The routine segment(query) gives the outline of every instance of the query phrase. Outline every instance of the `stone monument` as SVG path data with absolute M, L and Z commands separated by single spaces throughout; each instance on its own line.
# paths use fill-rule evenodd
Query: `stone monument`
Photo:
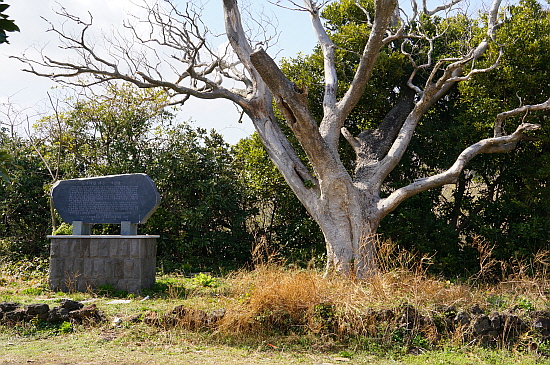
M 143 223 L 153 214 L 160 202 L 160 196 L 152 180 L 146 174 L 127 174 L 58 181 L 52 188 L 51 194 L 55 208 L 65 222 L 73 224 L 73 234 L 48 236 L 51 240 L 49 285 L 54 290 L 69 291 L 73 290 L 82 291 L 102 285 L 111 285 L 114 289 L 137 293 L 142 289 L 154 285 L 156 269 L 156 240 L 159 236 L 137 234 L 138 224 Z M 91 224 L 109 224 L 121 224 L 121 235 L 90 235 Z

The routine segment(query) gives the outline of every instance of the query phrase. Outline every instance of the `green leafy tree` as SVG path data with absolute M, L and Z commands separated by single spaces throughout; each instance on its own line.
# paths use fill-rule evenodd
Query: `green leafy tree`
M 255 244 L 253 249 L 254 259 L 258 262 L 263 262 L 274 259 L 283 259 L 295 263 L 304 263 L 315 257 L 322 257 L 325 249 L 324 240 L 318 226 L 307 213 L 272 162 L 264 148 L 258 135 L 254 134 L 250 137 L 242 140 L 234 147 L 236 164 L 243 186 L 246 186 L 246 198 L 251 206 L 256 207 L 256 214 L 249 219 L 248 225 L 254 236 Z
M 208 133 L 203 129 L 193 129 L 186 124 L 169 128 L 159 128 L 152 153 L 144 171 L 152 177 L 162 195 L 161 205 L 143 228 L 145 232 L 162 235 L 159 244 L 160 254 L 176 262 L 183 262 L 196 269 L 215 270 L 221 267 L 228 269 L 237 268 L 250 261 L 252 238 L 247 230 L 246 222 L 251 213 L 245 194 L 244 188 L 233 165 L 233 156 L 229 148 L 220 135 L 214 132 Z
M 10 6 L 8 4 L 4 4 L 2 0 L 0 0 L 0 43 L 8 43 L 6 32 L 20 31 L 19 27 L 15 24 L 13 20 L 8 19 L 8 15 L 3 12 Z
M 50 182 L 50 177 L 46 167 L 41 159 L 37 156 L 30 142 L 14 137 L 1 132 L 0 137 L 1 144 L 10 150 L 13 161 L 6 168 L 10 176 L 10 181 L 0 183 L 0 210 L 1 214 L 0 227 L 0 255 L 28 256 L 33 257 L 48 254 L 49 243 L 46 237 L 51 231 L 48 198 L 48 194 L 45 188 Z
M 197 270 L 211 270 L 220 267 L 237 267 L 249 261 L 251 238 L 246 229 L 248 210 L 237 175 L 232 165 L 233 157 L 228 146 L 219 134 L 201 129 L 194 129 L 184 122 L 174 126 L 174 116 L 165 106 L 167 102 L 166 95 L 158 90 L 140 90 L 130 85 L 112 86 L 106 89 L 104 95 L 92 98 L 70 101 L 68 110 L 43 119 L 37 123 L 35 141 L 43 144 L 42 156 L 53 165 L 58 163 L 61 167 L 60 179 L 129 173 L 147 173 L 155 182 L 162 198 L 160 206 L 149 220 L 140 228 L 141 232 L 161 235 L 158 247 L 159 257 L 173 261 L 187 263 Z M 104 225 L 93 228 L 98 232 L 116 234 L 120 228 L 115 225 Z

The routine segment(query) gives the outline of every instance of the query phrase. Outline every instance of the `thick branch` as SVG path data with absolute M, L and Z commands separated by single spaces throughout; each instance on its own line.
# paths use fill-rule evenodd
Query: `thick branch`
M 356 72 L 349 88 L 341 100 L 336 103 L 336 108 L 325 115 L 321 123 L 320 130 L 321 134 L 333 151 L 336 151 L 341 130 L 347 117 L 359 100 L 369 80 L 384 40 L 385 35 L 396 6 L 396 0 L 377 0 L 375 3 L 375 19 L 366 45 L 364 49 Z M 325 64 L 325 70 L 336 67 L 333 65 Z M 331 85 L 336 79 L 330 79 Z M 334 83 L 332 89 L 336 92 Z M 332 70 L 328 72 L 332 75 Z
M 325 88 L 324 93 L 323 106 L 325 114 L 329 113 L 334 109 L 336 102 L 336 97 L 338 81 L 335 63 L 335 45 L 329 37 L 322 24 L 319 14 L 319 10 L 315 5 L 312 0 L 304 0 L 304 4 L 310 13 L 312 24 L 323 53 L 324 63 Z
M 250 54 L 252 53 L 252 49 L 247 39 L 243 28 L 239 9 L 237 4 L 237 0 L 224 0 L 223 3 L 224 11 L 225 27 L 227 36 L 232 48 L 241 62 L 242 62 L 246 69 L 251 73 L 253 80 L 258 81 L 258 76 L 253 67 L 250 61 Z
M 404 122 L 414 106 L 414 102 L 415 92 L 406 86 L 402 86 L 400 97 L 399 97 L 394 106 L 376 129 L 363 131 L 357 136 L 356 140 L 358 145 L 355 149 L 357 156 L 357 163 L 355 173 L 355 179 L 366 181 L 372 174 L 372 170 L 376 165 L 384 156 L 395 139 Z
M 540 126 L 535 124 L 523 123 L 516 130 L 513 134 L 501 137 L 485 139 L 478 142 L 465 149 L 459 156 L 454 164 L 446 171 L 436 175 L 418 180 L 407 186 L 401 188 L 395 191 L 389 196 L 379 202 L 378 207 L 380 213 L 380 217 L 383 217 L 396 208 L 401 202 L 410 197 L 423 191 L 448 184 L 455 183 L 466 164 L 479 154 L 484 153 L 498 153 L 507 152 L 515 148 L 517 142 L 524 138 L 524 132 L 538 129 Z
M 340 173 L 345 170 L 342 164 L 332 153 L 323 139 L 320 134 L 315 120 L 311 115 L 308 106 L 307 95 L 301 90 L 285 76 L 274 61 L 262 48 L 253 52 L 250 56 L 250 60 L 266 84 L 267 84 L 286 119 L 289 126 L 295 134 L 307 155 L 318 177 L 319 176 L 327 176 L 326 174 Z

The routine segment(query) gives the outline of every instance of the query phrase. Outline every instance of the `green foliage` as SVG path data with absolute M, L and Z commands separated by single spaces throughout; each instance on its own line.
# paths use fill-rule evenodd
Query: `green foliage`
M 246 220 L 250 214 L 243 187 L 233 166 L 233 155 L 220 135 L 214 132 L 208 133 L 201 128 L 194 130 L 186 124 L 174 128 L 157 129 L 158 143 L 145 170 L 154 180 L 162 197 L 162 204 L 144 227 L 143 231 L 161 235 L 158 246 L 161 256 L 168 256 L 180 262 L 189 263 L 195 271 L 207 271 L 216 270 L 221 267 L 235 268 L 249 261 L 251 237 L 246 228 Z
M 0 221 L 0 236 L 3 242 L 0 254 L 8 252 L 20 257 L 25 255 L 34 256 L 45 255 L 48 251 L 48 242 L 46 236 L 51 230 L 51 224 L 49 214 L 49 201 L 45 188 L 50 182 L 49 173 L 29 142 L 0 133 L 0 144 L 11 151 L 12 161 L 7 167 L 11 182 L 0 182 L 0 210 L 2 217 Z
M 30 322 L 26 323 L 21 323 L 9 329 L 18 336 L 24 337 L 39 338 L 47 338 L 67 334 L 74 332 L 74 328 L 72 323 L 66 321 L 57 323 L 52 323 L 34 318 Z
M 426 192 L 402 205 L 383 222 L 383 231 L 409 248 L 414 247 L 435 257 L 433 268 L 448 275 L 463 275 L 477 271 L 477 252 L 472 245 L 472 237 L 482 237 L 493 248 L 492 257 L 497 260 L 508 260 L 512 257 L 524 258 L 546 248 L 550 235 L 548 175 L 550 170 L 548 150 L 550 145 L 548 117 L 542 113 L 531 113 L 506 122 L 505 131 L 510 134 L 521 122 L 537 123 L 543 126 L 536 134 L 538 140 L 521 142 L 514 151 L 504 154 L 480 155 L 471 162 L 453 189 L 443 189 L 438 193 Z M 494 119 L 498 113 L 527 104 L 538 104 L 548 98 L 548 76 L 550 60 L 550 14 L 535 1 L 529 0 L 508 9 L 508 16 L 497 34 L 499 42 L 506 45 L 504 54 L 496 71 L 478 75 L 466 83 L 462 83 L 424 117 L 402 166 L 391 175 L 392 179 L 401 184 L 449 167 L 462 150 L 481 139 L 492 136 Z M 491 50 L 483 62 L 488 66 L 496 58 L 497 50 Z M 462 263 L 460 270 L 455 272 L 456 265 L 450 265 L 457 260 Z M 424 239 L 417 239 L 420 232 Z M 406 226 L 411 233 L 405 233 Z
M 39 288 L 29 287 L 31 288 L 26 288 L 20 292 L 24 295 L 38 296 L 42 294 L 43 294 L 44 290 L 40 288 Z
M 58 328 L 59 333 L 62 334 L 72 333 L 74 330 L 72 323 L 70 322 L 65 321 L 60 324 Z
M 70 224 L 63 222 L 62 224 L 57 227 L 57 228 L 53 233 L 53 235 L 72 235 L 72 224 Z
M 128 297 L 128 292 L 123 290 L 118 290 L 113 287 L 113 285 L 109 284 L 101 284 L 103 285 L 98 285 L 97 290 L 97 295 L 102 296 L 109 297 L 124 298 Z
M 193 284 L 198 287 L 215 287 L 219 285 L 217 279 L 208 274 L 203 273 L 199 273 L 193 277 Z
M 48 274 L 49 266 L 49 260 L 41 257 L 35 257 L 31 259 L 13 260 L 9 260 L 9 257 L 1 257 L 0 266 L 2 273 L 25 280 L 35 279 L 43 277 Z
M 143 234 L 160 234 L 157 253 L 162 262 L 169 260 L 189 265 L 195 271 L 214 271 L 221 267 L 236 268 L 247 263 L 250 257 L 251 237 L 246 228 L 246 222 L 250 212 L 243 187 L 233 164 L 233 153 L 220 135 L 200 128 L 195 129 L 186 123 L 173 126 L 174 116 L 165 106 L 167 100 L 165 94 L 159 91 L 139 89 L 125 85 L 119 86 L 112 85 L 105 90 L 105 95 L 89 99 L 68 100 L 71 106 L 66 110 L 40 120 L 35 124 L 34 147 L 27 141 L 2 136 L 4 145 L 15 151 L 13 166 L 9 167 L 14 181 L 0 186 L 0 208 L 5 218 L 0 224 L 0 234 L 9 244 L 7 252 L 29 255 L 42 255 L 48 253 L 46 236 L 51 230 L 48 193 L 53 180 L 46 167 L 63 179 L 129 173 L 147 173 L 155 182 L 162 198 L 160 206 L 148 222 L 139 228 Z M 119 225 L 93 226 L 93 232 L 99 234 L 118 234 Z M 63 223 L 54 234 L 71 234 L 71 226 Z M 37 157 L 37 149 L 44 160 Z
M 4 43 L 8 43 L 6 32 L 20 31 L 19 27 L 15 24 L 13 20 L 8 19 L 8 15 L 3 12 L 10 6 L 8 4 L 4 4 L 2 0 L 0 0 L 0 44 Z
M 11 182 L 10 181 L 8 170 L 8 168 L 12 162 L 13 158 L 8 152 L 0 150 L 0 177 L 7 183 Z

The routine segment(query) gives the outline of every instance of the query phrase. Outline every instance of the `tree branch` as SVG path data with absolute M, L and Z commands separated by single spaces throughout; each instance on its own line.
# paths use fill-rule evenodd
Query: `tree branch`
M 298 139 L 309 159 L 317 176 L 326 176 L 345 172 L 345 169 L 340 161 L 331 151 L 319 132 L 316 121 L 312 116 L 308 108 L 307 95 L 286 77 L 279 68 L 273 59 L 262 49 L 258 49 L 250 55 L 250 59 L 255 68 L 269 88 L 275 99 L 288 124 Z
M 480 70 L 474 68 L 467 76 L 461 77 L 463 68 L 468 62 L 473 61 L 480 56 L 486 51 L 488 44 L 488 39 L 494 39 L 495 24 L 501 0 L 494 0 L 488 18 L 491 23 L 489 23 L 486 38 L 473 50 L 463 57 L 440 59 L 433 67 L 425 84 L 424 90 L 414 87 L 415 91 L 420 92 L 420 98 L 416 103 L 414 108 L 406 119 L 400 131 L 388 152 L 388 153 L 377 167 L 377 171 L 373 174 L 369 184 L 375 188 L 379 188 L 389 173 L 397 166 L 408 146 L 418 122 L 427 109 L 446 93 L 456 82 L 466 79 L 476 73 L 483 72 L 487 72 L 495 68 L 498 63 L 499 58 L 491 67 Z M 436 79 L 440 72 L 442 65 L 451 62 L 444 70 L 443 74 Z M 414 75 L 418 69 L 425 65 L 415 67 Z
M 515 148 L 516 144 L 525 137 L 524 132 L 539 129 L 541 125 L 527 123 L 523 123 L 510 135 L 485 139 L 478 142 L 465 149 L 459 156 L 454 164 L 446 171 L 430 177 L 419 179 L 409 185 L 396 190 L 386 198 L 381 200 L 378 205 L 381 217 L 386 215 L 397 207 L 402 202 L 409 197 L 429 189 L 442 186 L 448 184 L 455 183 L 466 164 L 479 154 L 484 153 L 498 153 L 507 152 Z
M 25 71 L 60 82 L 76 86 L 84 87 L 113 80 L 127 81 L 141 88 L 161 87 L 171 95 L 189 95 L 203 99 L 226 98 L 246 108 L 254 84 L 230 60 L 231 55 L 227 53 L 218 55 L 210 50 L 206 38 L 208 31 L 200 20 L 200 14 L 189 5 L 182 11 L 178 11 L 170 1 L 171 10 L 167 13 L 161 5 L 143 7 L 148 13 L 148 19 L 144 21 L 150 27 L 148 37 L 142 37 L 134 25 L 127 23 L 123 25 L 129 30 L 131 39 L 126 39 L 121 33 L 113 34 L 112 39 L 105 39 L 106 46 L 102 48 L 96 47 L 88 34 L 92 26 L 93 18 L 86 22 L 62 9 L 57 14 L 81 28 L 77 35 L 70 35 L 63 27 L 58 28 L 50 22 L 50 31 L 56 33 L 62 42 L 61 48 L 74 51 L 80 56 L 79 61 L 61 61 L 40 53 L 40 57 L 30 58 L 25 55 L 11 57 L 19 60 L 27 65 Z M 225 89 L 221 84 L 222 75 L 238 81 L 244 86 L 244 90 Z M 168 59 L 161 58 L 160 48 L 168 49 Z M 162 75 L 161 68 L 169 67 L 173 74 Z M 134 51 L 135 43 L 142 45 L 138 52 Z M 237 50 L 243 50 L 247 45 L 239 43 Z M 253 69 L 248 61 L 249 73 L 254 76 Z M 177 60 L 182 67 L 175 67 L 173 60 Z M 51 69 L 45 73 L 42 68 Z M 81 76 L 92 76 L 85 79 Z M 188 100 L 185 96 L 182 101 Z
M 495 121 L 494 130 L 494 137 L 500 137 L 502 134 L 502 123 L 507 119 L 513 116 L 520 114 L 527 113 L 531 111 L 541 110 L 545 110 L 550 109 L 550 97 L 548 100 L 542 103 L 535 105 L 528 105 L 517 108 L 509 111 L 503 112 L 498 114 Z

